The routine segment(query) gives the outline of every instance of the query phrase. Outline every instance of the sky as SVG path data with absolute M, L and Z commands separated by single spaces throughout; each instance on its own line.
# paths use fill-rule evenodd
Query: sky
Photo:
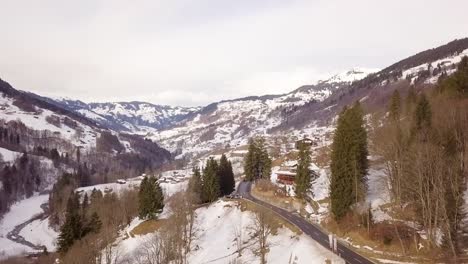
M 205 105 L 215 101 L 253 95 L 280 94 L 355 67 L 383 68 L 417 52 L 442 45 L 457 38 L 468 37 L 468 0 L 395 0 L 389 1 L 367 0 L 263 0 L 165 0 L 126 1 L 122 0 L 86 0 L 74 1 L 52 0 L 2 0 L 0 11 L 0 78 L 10 83 L 13 87 L 47 96 L 66 97 L 90 102 L 127 101 L 139 100 L 158 104 L 192 106 Z

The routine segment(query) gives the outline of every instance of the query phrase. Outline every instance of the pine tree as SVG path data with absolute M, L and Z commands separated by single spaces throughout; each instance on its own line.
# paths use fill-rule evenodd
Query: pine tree
M 164 195 L 159 183 L 155 177 L 150 177 L 149 181 L 151 198 L 150 200 L 151 202 L 151 207 L 150 205 L 151 211 L 151 217 L 154 218 L 156 214 L 162 212 L 162 211 L 164 207 Z
M 89 227 L 89 231 L 91 232 L 98 233 L 102 226 L 102 223 L 100 219 L 99 218 L 98 214 L 96 212 L 92 212 L 94 213 L 92 214 L 88 225 Z
M 201 175 L 200 170 L 198 167 L 194 167 L 192 171 L 193 174 L 189 181 L 188 189 L 195 195 L 196 202 L 195 200 L 194 203 L 197 203 L 201 201 L 202 200 L 202 196 L 203 188 Z
M 158 182 L 155 177 L 144 177 L 140 185 L 139 196 L 139 217 L 143 219 L 147 218 L 152 219 L 156 218 L 157 213 L 160 213 L 164 207 L 164 197 L 163 192 Z
M 369 165 L 368 163 L 367 132 L 365 128 L 364 117 L 362 109 L 358 100 L 351 109 L 349 113 L 350 117 L 351 127 L 351 134 L 353 139 L 351 143 L 353 144 L 351 149 L 352 161 L 352 165 L 354 188 L 354 197 L 356 203 L 361 200 L 364 199 L 366 186 L 366 177 Z
M 149 209 L 150 205 L 149 189 L 148 178 L 144 177 L 140 184 L 139 193 L 138 195 L 139 199 L 139 216 L 142 220 L 143 219 L 148 217 L 150 213 Z
M 220 188 L 220 194 L 222 195 L 226 195 L 231 194 L 234 190 L 235 185 L 234 176 L 231 163 L 227 160 L 227 157 L 223 154 L 220 159 L 218 171 L 219 182 Z
M 93 212 L 91 215 L 90 219 L 87 222 L 83 229 L 83 236 L 89 233 L 98 233 L 102 226 L 102 223 L 97 213 L 98 212 Z
M 82 204 L 81 209 L 81 214 L 83 219 L 85 219 L 87 216 L 87 210 L 89 203 L 89 199 L 87 193 L 85 193 Z
M 262 137 L 258 137 L 255 142 L 256 148 L 256 154 L 258 158 L 257 159 L 258 163 L 256 165 L 256 172 L 257 170 L 256 178 L 260 178 L 269 179 L 271 175 L 271 159 L 270 159 L 266 148 L 265 139 Z
M 228 161 L 228 166 L 227 183 L 227 189 L 229 193 L 232 193 L 235 189 L 235 182 L 233 169 L 231 161 Z
M 249 140 L 249 145 L 248 152 L 244 160 L 244 169 L 246 177 L 246 180 L 250 181 L 255 180 L 262 178 L 269 179 L 271 175 L 271 160 L 267 151 L 265 143 L 265 139 L 262 137 L 257 137 L 259 138 Z
M 219 196 L 220 194 L 220 188 L 218 174 L 218 165 L 216 161 L 212 158 L 210 158 L 207 162 L 205 167 L 203 170 L 203 187 L 202 200 L 205 202 L 212 202 L 216 200 Z
M 405 101 L 405 113 L 412 113 L 412 112 L 414 108 L 414 104 L 415 104 L 417 100 L 417 96 L 415 91 L 414 86 L 410 86 L 410 87 L 408 90 L 408 92 Z
M 397 121 L 400 119 L 401 109 L 401 99 L 400 94 L 398 90 L 395 90 L 392 95 L 389 107 L 389 115 L 392 121 Z
M 257 158 L 256 154 L 257 152 L 254 139 L 252 137 L 250 140 L 249 138 L 249 143 L 248 152 L 244 160 L 244 167 L 245 179 L 248 181 L 252 181 L 256 179 L 256 166 L 257 162 L 256 158 Z
M 332 212 L 336 220 L 339 220 L 348 212 L 351 205 L 363 199 L 365 194 L 366 178 L 368 167 L 367 133 L 365 128 L 362 110 L 358 102 L 351 109 L 345 108 L 341 113 L 338 120 L 338 124 L 336 129 L 332 146 L 331 169 L 332 175 L 330 189 L 330 195 L 332 207 Z
M 331 164 L 331 179 L 330 188 L 331 210 L 336 220 L 341 219 L 347 212 L 353 202 L 352 193 L 352 189 L 353 183 L 351 177 L 349 177 L 349 170 L 351 170 L 349 152 L 349 144 L 346 143 L 351 140 L 350 133 L 350 127 L 346 114 L 349 110 L 345 108 L 340 114 L 334 136 L 332 145 Z
M 309 168 L 311 161 L 309 146 L 305 144 L 300 144 L 297 165 L 297 171 L 295 179 L 295 188 L 296 196 L 301 199 L 305 198 L 311 186 L 311 171 Z
M 415 111 L 415 129 L 418 130 L 431 127 L 432 112 L 431 109 L 430 104 L 425 95 L 423 94 L 422 94 L 419 99 Z
M 100 190 L 95 189 L 97 188 L 93 188 L 93 189 L 90 196 L 90 200 L 91 204 L 98 204 L 103 197 L 102 191 Z
M 58 240 L 58 248 L 60 252 L 66 252 L 73 245 L 74 241 L 80 239 L 82 236 L 82 220 L 79 213 L 79 195 L 76 193 L 72 193 L 69 198 L 67 204 L 66 218 L 65 222 L 61 228 Z

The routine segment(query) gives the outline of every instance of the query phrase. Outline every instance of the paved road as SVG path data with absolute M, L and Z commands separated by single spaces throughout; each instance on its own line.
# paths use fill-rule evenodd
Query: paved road
M 297 214 L 289 212 L 285 210 L 265 202 L 257 199 L 250 194 L 251 182 L 241 182 L 238 188 L 238 192 L 244 199 L 249 200 L 255 203 L 263 206 L 273 211 L 289 221 L 295 225 L 303 231 L 306 234 L 323 246 L 328 249 L 330 249 L 329 244 L 329 239 L 328 234 L 322 232 L 322 230 L 313 224 L 307 221 Z M 370 264 L 374 263 L 367 259 L 338 242 L 337 249 L 338 249 L 338 253 L 347 263 L 352 264 Z

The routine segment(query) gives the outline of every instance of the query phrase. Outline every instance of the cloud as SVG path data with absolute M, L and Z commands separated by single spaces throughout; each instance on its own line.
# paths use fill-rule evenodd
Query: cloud
M 340 71 L 356 66 L 381 68 L 424 49 L 435 47 L 457 38 L 465 37 L 468 18 L 464 13 L 468 5 L 464 0 L 453 0 L 442 3 L 434 0 L 396 1 L 386 2 L 369 0 L 265 1 L 255 0 L 227 1 L 209 0 L 191 1 L 185 0 L 163 1 L 85 0 L 72 3 L 55 0 L 31 1 L 26 4 L 15 0 L 3 4 L 0 13 L 0 33 L 3 37 L 0 43 L 0 77 L 19 89 L 30 90 L 46 95 L 65 96 L 91 101 L 128 100 L 150 101 L 157 104 L 202 105 L 219 100 L 245 96 L 287 92 L 322 77 L 327 73 Z

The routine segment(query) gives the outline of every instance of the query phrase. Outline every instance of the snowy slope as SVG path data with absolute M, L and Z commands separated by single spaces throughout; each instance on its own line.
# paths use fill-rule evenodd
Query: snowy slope
M 251 97 L 219 102 L 205 107 L 181 122 L 176 126 L 162 130 L 155 130 L 148 134 L 149 138 L 161 143 L 165 148 L 177 153 L 180 157 L 200 154 L 212 150 L 230 147 L 237 147 L 246 144 L 249 137 L 256 135 L 265 135 L 270 134 L 270 130 L 287 121 L 289 111 L 297 107 L 320 102 L 326 99 L 336 90 L 348 87 L 352 82 L 363 78 L 376 70 L 366 70 L 354 69 L 333 76 L 326 80 L 320 81 L 313 85 L 304 86 L 284 95 L 276 95 L 257 97 Z
M 33 221 L 29 224 L 24 227 L 19 234 L 27 240 L 37 245 L 42 245 L 47 247 L 48 251 L 55 251 L 58 237 L 59 233 L 51 228 L 49 225 L 49 217 L 44 219 L 40 219 Z
M 48 202 L 48 195 L 37 195 L 21 201 L 13 205 L 8 213 L 4 215 L 3 219 L 0 222 L 0 259 L 4 258 L 8 256 L 17 255 L 25 251 L 29 252 L 30 248 L 20 244 L 11 241 L 6 238 L 7 234 L 16 226 L 28 220 L 34 216 L 42 212 L 41 204 Z M 44 239 L 49 239 L 49 238 L 44 237 Z M 54 239 L 52 238 L 50 240 Z
M 431 76 L 424 81 L 427 83 L 432 83 L 432 84 L 436 83 L 440 75 L 444 72 L 450 75 L 452 73 L 456 70 L 455 65 L 459 63 L 463 57 L 468 56 L 468 49 L 465 50 L 457 54 L 453 54 L 447 57 L 413 67 L 407 69 L 402 72 L 402 79 L 410 79 L 413 83 L 418 76 L 418 75 L 425 71 L 429 71 Z
M 0 105 L 2 110 L 0 112 L 0 119 L 7 121 L 5 122 L 19 120 L 25 124 L 26 126 L 36 130 L 48 130 L 55 136 L 73 142 L 76 146 L 80 146 L 88 149 L 96 145 L 96 138 L 97 134 L 96 129 L 85 124 L 77 122 L 77 127 L 68 127 L 63 121 L 67 116 L 56 114 L 56 113 L 46 109 L 39 109 L 35 112 L 25 112 L 14 105 L 14 99 L 7 97 L 0 96 Z M 57 116 L 61 121 L 61 125 L 57 126 L 50 123 L 46 119 L 52 116 Z
M 143 102 L 119 102 L 97 103 L 85 103 L 81 101 L 67 98 L 53 98 L 54 102 L 66 108 L 77 112 L 86 117 L 110 128 L 118 130 L 122 130 L 134 132 L 140 132 L 149 129 L 160 129 L 169 126 L 182 119 L 186 116 L 198 110 L 198 107 L 186 107 L 159 105 Z
M 219 201 L 209 206 L 200 208 L 196 210 L 197 216 L 195 227 L 199 234 L 193 243 L 196 249 L 189 254 L 188 263 L 215 263 L 213 264 L 232 263 L 235 259 L 241 263 L 260 263 L 259 257 L 252 253 L 253 244 L 251 227 L 253 222 L 253 213 L 249 211 L 241 211 L 236 202 L 231 202 Z M 326 259 L 332 260 L 332 263 L 344 263 L 344 261 L 305 235 L 298 235 L 286 228 L 280 228 L 277 234 L 270 236 L 268 240 L 270 246 L 270 250 L 267 254 L 267 262 L 272 264 L 289 263 L 290 258 L 298 264 L 305 263 L 325 263 Z M 121 241 L 116 245 L 122 254 L 122 259 L 132 260 L 135 255 L 141 254 L 146 242 L 151 239 L 152 234 L 146 234 L 148 235 L 129 237 Z M 242 240 L 247 247 L 242 251 L 242 256 L 238 257 L 235 241 L 236 237 L 234 232 L 236 228 L 242 230 Z M 130 231 L 141 221 L 134 221 L 126 230 Z
M 3 162 L 7 162 L 10 163 L 14 161 L 17 158 L 21 156 L 21 153 L 9 150 L 4 148 L 0 148 L 0 154 L 3 160 Z

